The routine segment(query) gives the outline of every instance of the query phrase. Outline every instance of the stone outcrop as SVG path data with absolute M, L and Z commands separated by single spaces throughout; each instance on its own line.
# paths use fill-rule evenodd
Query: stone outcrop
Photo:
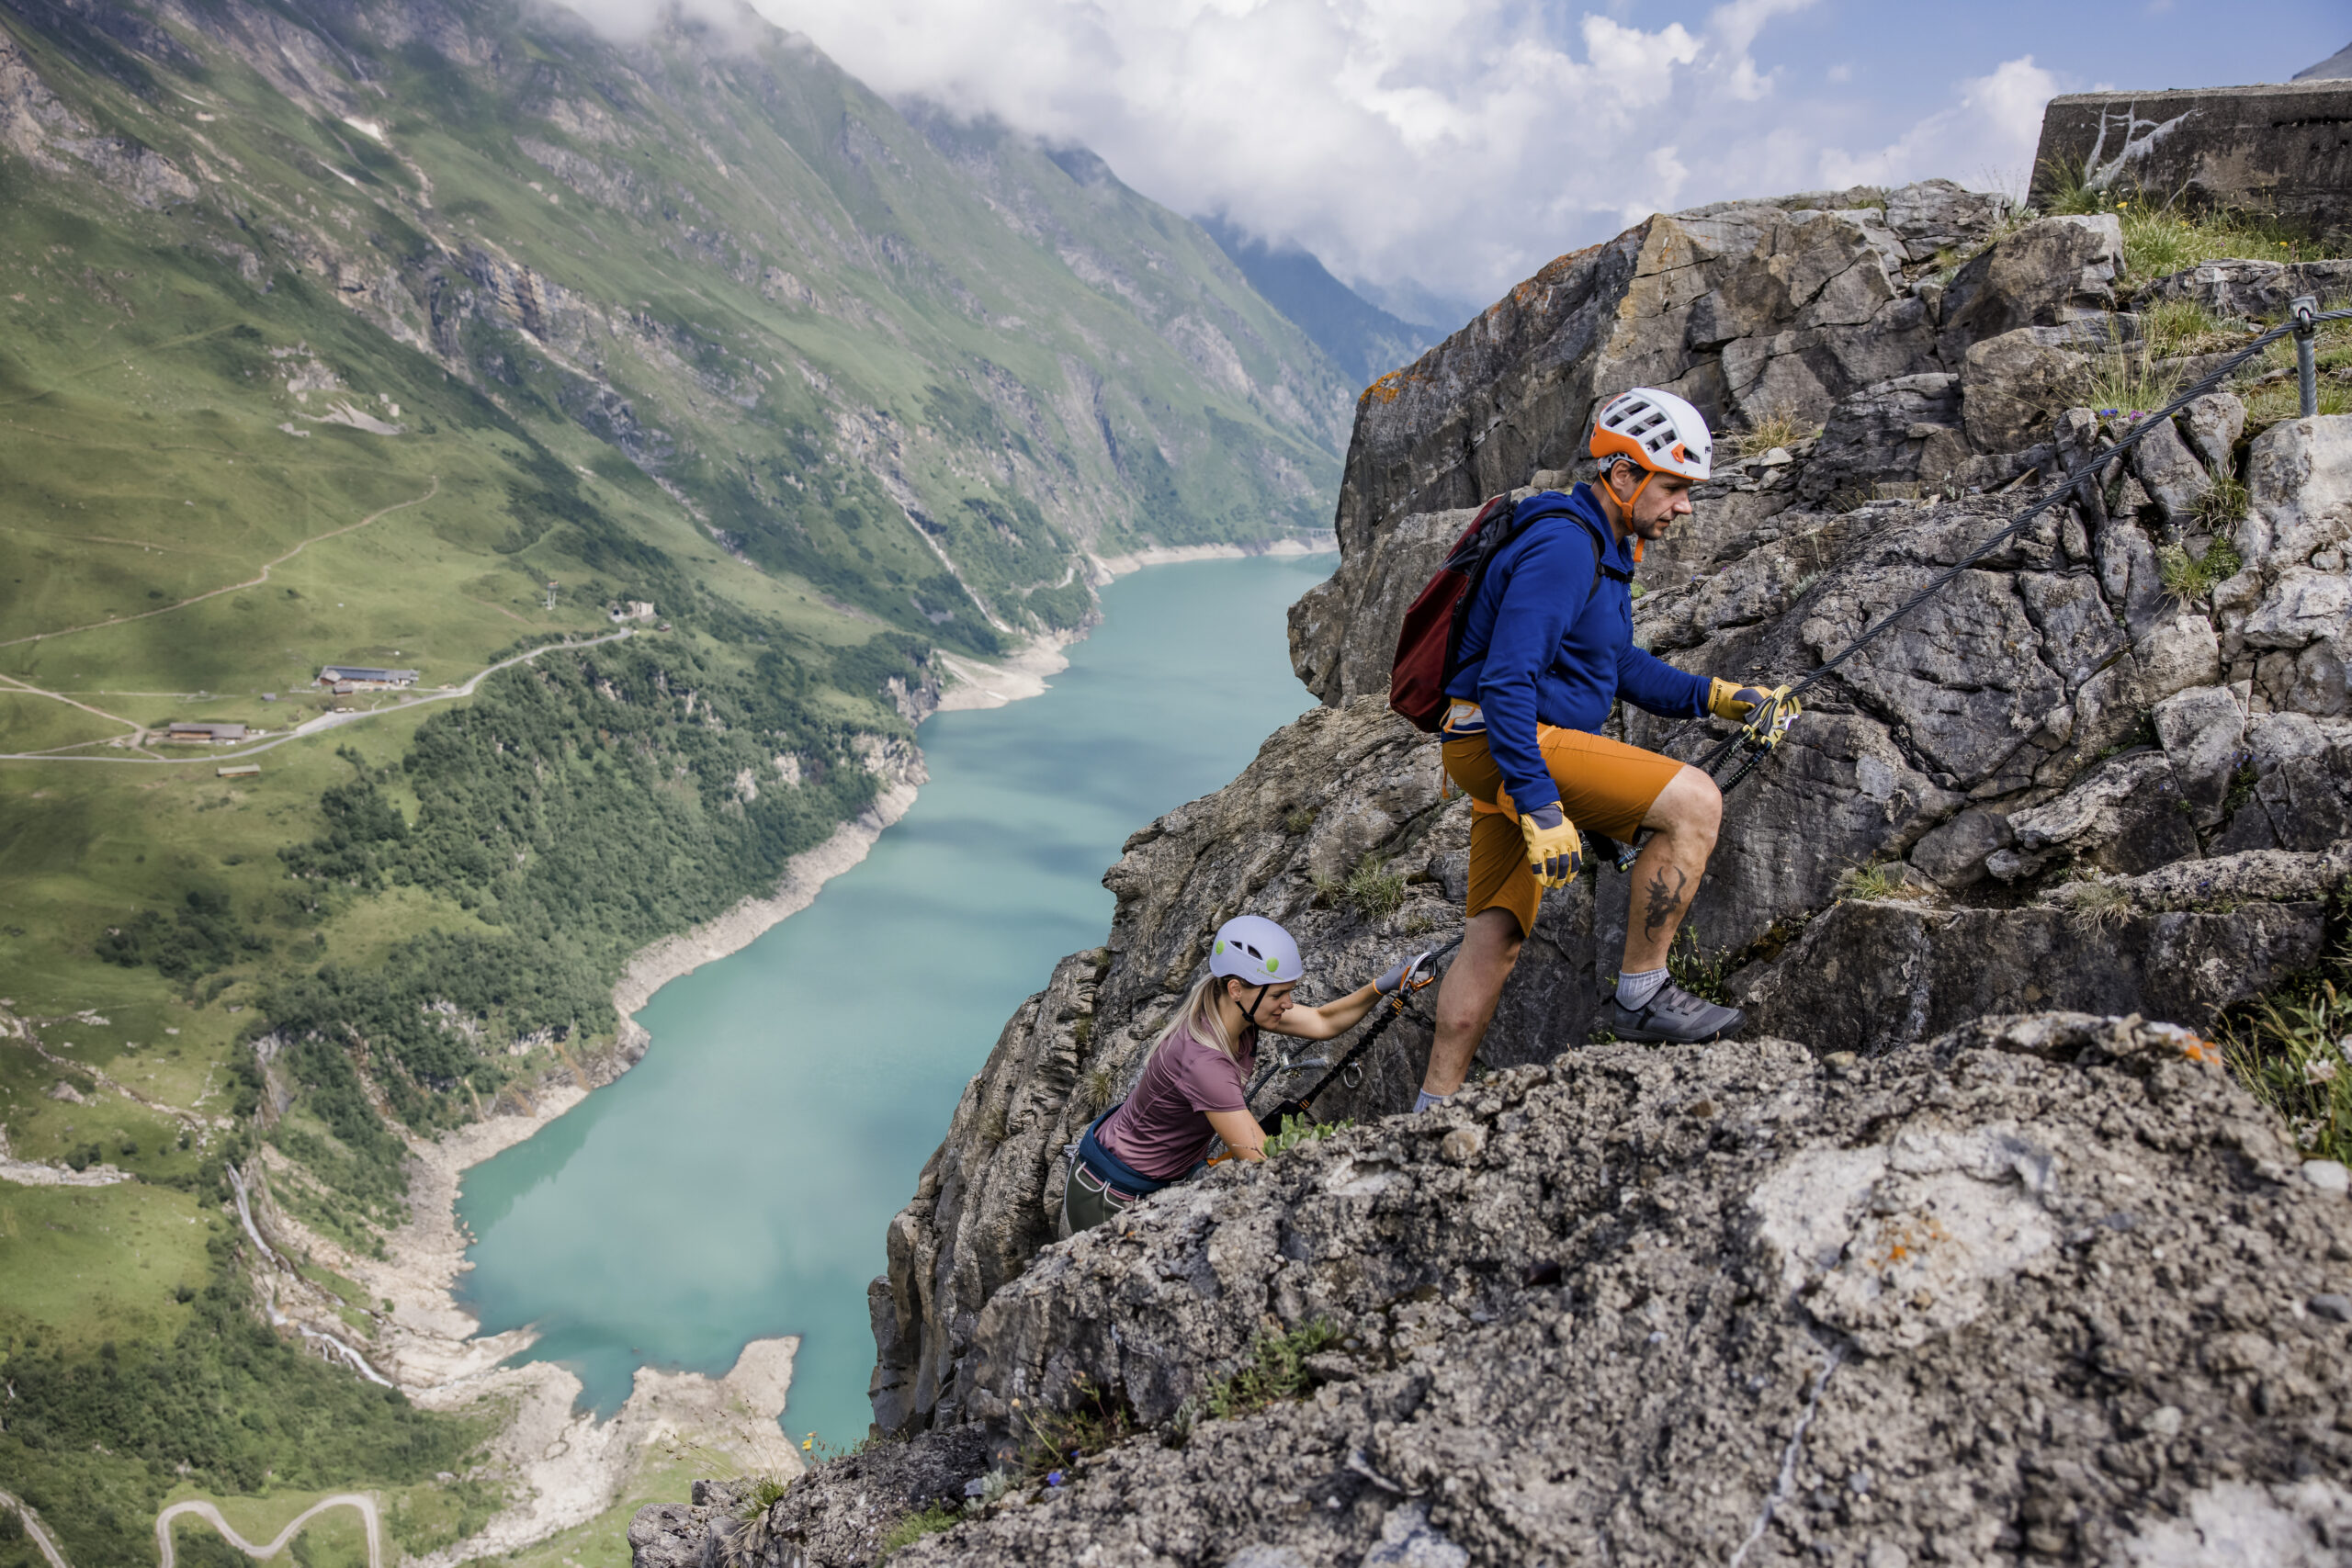
M 999 1463 L 1038 1402 L 1109 1390 L 1154 1435 L 1087 1461 L 1074 1488 L 983 1509 L 923 1560 L 1390 1563 L 1611 1559 L 2186 1561 L 2235 1529 L 2330 1541 L 2352 1495 L 2301 1485 L 2335 1450 L 2333 1382 L 2344 1215 L 2197 1036 L 2321 955 L 2352 864 L 2352 732 L 2341 676 L 2352 525 L 2352 418 L 2292 420 L 2253 430 L 2236 396 L 2206 397 L 1838 667 L 1774 756 L 1731 799 L 1685 955 L 1749 1010 L 1754 1042 L 1670 1054 L 1588 1040 L 1623 934 L 1626 881 L 1605 868 L 1548 896 L 1464 1098 L 1407 1122 L 1430 1037 L 1421 1001 L 1315 1108 L 1364 1124 L 1263 1169 L 1221 1171 L 1147 1201 L 1118 1229 L 1056 1244 L 1063 1147 L 1128 1088 L 1220 920 L 1246 909 L 1283 920 L 1311 957 L 1310 1000 L 1460 930 L 1469 803 L 1446 796 L 1435 744 L 1385 707 L 1400 615 L 1489 488 L 1555 485 L 1593 395 L 1640 378 L 1679 385 L 1744 423 L 1740 389 L 1803 373 L 1816 433 L 1719 463 L 1691 517 L 1647 552 L 1636 635 L 1684 669 L 1784 681 L 1821 669 L 2125 428 L 2073 399 L 2075 366 L 2134 343 L 2136 323 L 2104 312 L 2120 249 L 2111 221 L 2018 224 L 1951 187 L 1921 186 L 1869 207 L 1807 197 L 1663 218 L 1551 268 L 1363 404 L 1340 513 L 1340 568 L 1291 613 L 1293 665 L 1325 704 L 1269 739 L 1239 779 L 1138 832 L 1104 879 L 1119 900 L 1105 946 L 1070 958 L 1010 1022 L 889 1236 L 889 1275 L 874 1285 L 876 1420 L 919 1454 L 981 1434 Z M 1348 1340 L 1312 1362 L 1313 1396 L 1235 1423 L 1193 1419 L 1255 1339 L 1322 1317 Z M 1695 758 L 1713 728 L 1623 713 L 1625 739 Z M 875 1504 L 821 1471 L 796 1492 L 809 1516 Z M 2188 566 L 2219 549 L 2239 563 L 2218 586 Z M 2234 520 L 2211 500 L 2226 479 L 2249 497 Z M 1972 233 L 1978 254 L 1922 265 Z M 1869 308 L 1799 319 L 1831 297 Z

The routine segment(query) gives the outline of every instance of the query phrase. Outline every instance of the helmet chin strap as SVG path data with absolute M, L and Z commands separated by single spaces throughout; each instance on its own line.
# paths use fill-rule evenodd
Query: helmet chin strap
M 1263 1000 L 1270 983 L 1261 983 L 1257 987 L 1251 1002 L 1245 1011 L 1245 1020 L 1249 1028 L 1255 1029 L 1261 1027 L 1256 1017 L 1257 1010 Z
M 1631 494 L 1620 502 L 1625 519 L 1626 532 L 1633 536 L 1632 558 L 1638 564 L 1643 558 L 1644 540 L 1633 531 L 1633 509 L 1645 488 L 1657 476 L 1657 470 L 1643 468 L 1641 479 Z M 1612 459 L 1608 473 L 1612 476 L 1620 463 L 1632 463 L 1630 458 L 1619 457 Z M 1614 499 L 1613 484 L 1610 487 Z

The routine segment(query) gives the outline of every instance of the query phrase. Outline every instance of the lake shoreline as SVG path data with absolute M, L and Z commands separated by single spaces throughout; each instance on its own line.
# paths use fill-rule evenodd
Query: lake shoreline
M 429 1143 L 412 1139 L 410 1217 L 387 1241 L 384 1260 L 344 1257 L 346 1269 L 395 1307 L 372 1352 L 387 1372 L 423 1404 L 448 1407 L 500 1395 L 516 1402 L 513 1438 L 527 1428 L 578 1453 L 594 1450 L 605 1459 L 548 1492 L 553 1474 L 530 1474 L 537 1506 L 502 1514 L 496 1548 L 514 1551 L 599 1510 L 591 1494 L 625 1495 L 635 1465 L 617 1461 L 649 1417 L 639 1407 L 648 1378 L 695 1377 L 640 1370 L 630 1399 L 609 1420 L 571 1410 L 582 1387 L 571 1371 L 548 1362 L 502 1365 L 527 1351 L 539 1337 L 529 1327 L 482 1337 L 480 1319 L 458 1300 L 457 1285 L 472 1266 L 466 1254 L 475 1241 L 456 1213 L 464 1176 L 469 1169 L 524 1143 L 624 1075 L 644 1056 L 651 1040 L 635 1017 L 663 986 L 745 948 L 811 903 L 830 881 L 862 863 L 882 833 L 906 817 L 929 777 L 923 753 L 914 741 L 876 739 L 862 760 L 884 785 L 869 807 L 787 863 L 773 893 L 747 898 L 693 929 L 651 942 L 633 955 L 613 987 L 618 1027 L 611 1048 L 587 1056 L 476 1122 Z M 992 708 L 1041 694 L 1069 661 L 1067 649 L 1100 623 L 1091 617 L 1085 627 L 1037 637 L 1009 657 L 989 662 L 941 652 L 941 686 L 910 694 L 916 727 L 935 713 Z M 1159 547 L 1086 558 L 1098 585 L 1153 566 L 1204 560 L 1306 556 L 1333 547 L 1326 536 L 1248 548 L 1229 545 Z

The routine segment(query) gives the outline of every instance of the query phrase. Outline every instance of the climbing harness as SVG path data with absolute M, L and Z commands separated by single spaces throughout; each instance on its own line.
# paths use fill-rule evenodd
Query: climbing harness
M 2030 525 L 2044 513 L 2075 495 L 2137 444 L 2160 423 L 2165 423 L 2193 400 L 2219 389 L 2237 368 L 2276 342 L 2293 334 L 2298 340 L 2299 358 L 2321 322 L 2352 319 L 2352 309 L 2318 312 L 2308 299 L 2298 299 L 2289 321 L 2260 334 L 2158 412 L 2135 420 L 2112 446 L 2094 453 L 2007 525 L 1872 626 L 1868 626 L 1835 656 L 1786 688 L 1788 713 L 1783 716 L 1780 701 L 1751 711 L 1746 723 L 1691 764 L 1716 780 L 1720 792 L 1727 796 L 1776 748 L 1795 716 L 1793 701 Z M 1630 871 L 1640 847 L 1638 841 L 1621 846 L 1615 863 L 1620 871 Z M 1669 746 L 1698 721 L 1690 720 L 1668 735 L 1659 749 Z M 2314 400 L 2307 394 L 2301 401 L 2308 411 Z

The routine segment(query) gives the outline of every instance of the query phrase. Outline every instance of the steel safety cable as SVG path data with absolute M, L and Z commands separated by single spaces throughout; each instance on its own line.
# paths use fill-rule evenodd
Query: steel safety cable
M 1808 690 L 2061 502 L 2080 492 L 2080 487 L 2117 462 L 2160 423 L 2166 422 L 2191 402 L 2221 388 L 2238 368 L 2278 341 L 2328 321 L 2352 320 L 2352 308 L 2313 313 L 2305 321 L 2291 320 L 2262 333 L 2159 411 L 2132 421 L 2122 435 L 2063 476 L 2050 491 L 2030 504 L 2014 519 L 1876 623 L 1869 626 L 1835 656 L 1788 687 L 1791 699 Z M 1713 777 L 1745 742 L 1749 750 L 1731 776 L 1719 785 L 1725 794 L 1741 783 L 1773 749 L 1770 744 L 1752 743 L 1745 727 L 1724 738 L 1692 764 Z M 1676 727 L 1658 743 L 1661 750 L 1670 748 L 1698 719 Z M 1621 871 L 1630 864 L 1634 845 L 1625 845 L 1617 861 Z

